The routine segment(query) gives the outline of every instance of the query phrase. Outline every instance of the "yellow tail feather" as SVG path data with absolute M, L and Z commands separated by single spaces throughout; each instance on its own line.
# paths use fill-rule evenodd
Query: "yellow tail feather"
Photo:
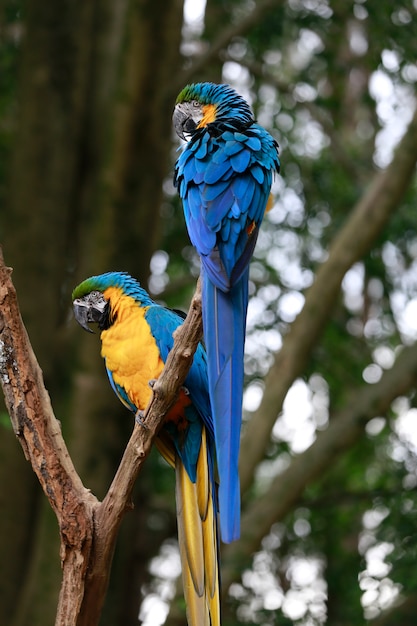
M 171 439 L 161 430 L 155 440 L 155 444 L 159 452 L 166 462 L 175 470 L 175 450 L 172 443 Z
M 217 534 L 217 522 L 213 504 L 212 491 L 208 466 L 206 433 L 204 428 L 197 466 L 196 484 L 192 483 L 179 457 L 176 458 L 176 489 L 178 532 L 183 578 L 184 592 L 187 608 L 187 617 L 189 626 L 220 626 L 220 601 Z
M 209 470 L 206 431 L 203 429 L 196 473 L 196 483 L 191 481 L 180 458 L 176 453 L 170 438 L 161 431 L 156 440 L 157 448 L 163 457 L 176 471 L 176 501 L 179 544 L 184 592 L 187 608 L 188 626 L 220 626 L 219 551 L 216 514 L 213 503 L 212 487 Z

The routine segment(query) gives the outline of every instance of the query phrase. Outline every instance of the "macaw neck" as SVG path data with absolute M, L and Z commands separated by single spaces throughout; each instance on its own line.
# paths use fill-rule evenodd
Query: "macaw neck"
M 204 135 L 204 133 L 209 133 L 210 136 L 216 138 L 221 137 L 224 132 L 228 131 L 235 132 L 235 131 L 243 133 L 255 123 L 254 120 L 246 121 L 235 119 L 221 118 L 223 119 L 217 119 L 209 123 L 205 126 L 198 127 L 191 134 L 191 142 L 196 141 Z

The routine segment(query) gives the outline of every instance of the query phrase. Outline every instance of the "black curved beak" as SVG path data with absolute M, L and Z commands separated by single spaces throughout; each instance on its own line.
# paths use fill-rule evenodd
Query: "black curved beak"
M 180 103 L 175 106 L 173 114 L 173 123 L 176 134 L 182 139 L 186 141 L 187 139 L 186 134 L 190 134 L 196 129 L 196 125 L 195 121 L 191 118 L 185 106 Z
M 93 318 L 92 312 L 95 311 L 91 307 L 79 300 L 75 300 L 73 303 L 74 316 L 76 320 L 83 329 L 91 333 L 95 332 L 90 328 L 88 324 L 95 321 Z

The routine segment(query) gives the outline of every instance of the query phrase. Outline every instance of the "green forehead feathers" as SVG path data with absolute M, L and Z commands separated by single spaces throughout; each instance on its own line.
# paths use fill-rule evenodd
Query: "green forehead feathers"
M 72 293 L 72 300 L 75 300 L 76 298 L 80 298 L 86 295 L 94 289 L 93 280 L 92 282 L 91 278 L 85 280 L 76 287 L 74 289 Z
M 211 83 L 193 83 L 185 86 L 179 94 L 176 100 L 176 104 L 178 104 L 195 100 L 202 104 L 211 104 L 215 98 L 217 93 L 222 86 Z
M 194 85 L 186 85 L 182 90 L 177 97 L 176 101 L 176 105 L 177 104 L 185 102 L 188 102 L 194 99 L 198 99 L 197 94 L 194 88 Z

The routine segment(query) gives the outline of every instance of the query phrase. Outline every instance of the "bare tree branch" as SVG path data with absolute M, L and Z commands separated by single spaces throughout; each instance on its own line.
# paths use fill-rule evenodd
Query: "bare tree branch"
M 260 407 L 247 425 L 242 442 L 240 472 L 243 493 L 252 482 L 255 468 L 263 457 L 265 449 L 270 439 L 270 434 L 288 390 L 294 381 L 303 371 L 310 355 L 330 315 L 339 293 L 342 280 L 347 270 L 369 250 L 387 223 L 393 213 L 397 210 L 414 174 L 417 157 L 417 110 L 407 130 L 398 146 L 392 161 L 386 169 L 376 174 L 367 191 L 354 208 L 347 221 L 333 241 L 326 261 L 319 267 L 313 284 L 306 293 L 304 307 L 293 323 L 274 362 L 265 380 L 265 391 Z
M 42 374 L 32 349 L 20 315 L 16 294 L 11 279 L 11 270 L 5 266 L 0 251 L 0 371 L 1 383 L 15 433 L 42 486 L 57 517 L 60 530 L 63 577 L 55 626 L 93 626 L 98 623 L 106 591 L 117 532 L 124 514 L 131 506 L 129 502 L 133 485 L 166 413 L 172 405 L 191 365 L 193 355 L 202 334 L 201 311 L 201 296 L 199 283 L 192 302 L 189 315 L 176 334 L 174 347 L 168 357 L 166 365 L 153 390 L 153 395 L 145 414 L 146 428 L 136 426 L 128 443 L 120 465 L 109 491 L 101 504 L 84 486 L 73 465 L 61 433 L 60 425 L 53 413 L 48 393 L 44 386 Z

